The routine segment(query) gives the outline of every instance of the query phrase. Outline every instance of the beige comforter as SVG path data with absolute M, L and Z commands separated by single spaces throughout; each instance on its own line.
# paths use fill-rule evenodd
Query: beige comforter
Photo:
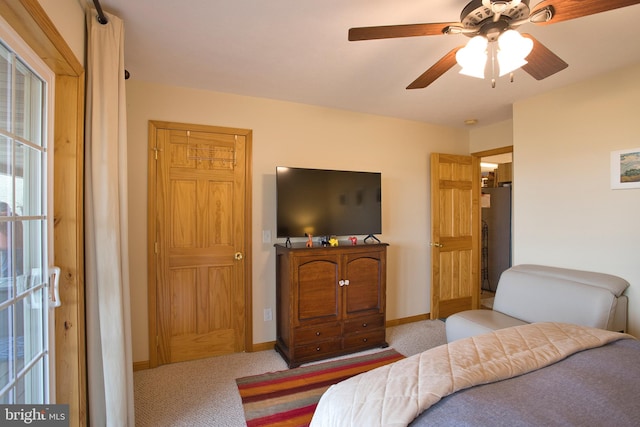
M 597 347 L 622 338 L 633 338 L 629 335 L 592 328 L 560 323 L 534 323 L 500 330 L 489 333 L 452 342 L 399 361 L 356 376 L 333 386 L 327 390 L 320 400 L 311 423 L 312 427 L 327 426 L 406 426 L 422 412 L 445 396 L 466 388 L 513 377 L 541 368 L 561 360 L 574 353 L 585 349 Z

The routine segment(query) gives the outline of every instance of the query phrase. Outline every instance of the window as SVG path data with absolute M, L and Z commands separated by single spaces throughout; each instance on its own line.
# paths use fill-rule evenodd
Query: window
M 49 210 L 47 197 L 50 165 L 48 157 L 49 109 L 53 87 L 53 74 L 2 21 L 0 48 L 0 404 L 37 404 L 50 402 L 49 327 L 51 311 L 49 307 L 48 269 L 50 250 L 48 244 L 51 230 L 47 215 Z

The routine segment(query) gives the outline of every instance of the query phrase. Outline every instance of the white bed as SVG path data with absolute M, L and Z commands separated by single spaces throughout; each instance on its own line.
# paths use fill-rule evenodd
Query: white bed
M 640 343 L 629 335 L 593 328 L 561 323 L 535 323 L 500 330 L 456 341 L 357 376 L 333 386 L 322 396 L 310 426 L 353 426 L 492 425 L 586 425 L 634 425 L 640 425 L 640 406 L 636 403 L 640 392 Z

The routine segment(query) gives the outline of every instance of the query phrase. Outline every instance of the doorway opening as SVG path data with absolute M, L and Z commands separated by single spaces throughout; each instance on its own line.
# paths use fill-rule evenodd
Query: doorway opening
M 480 202 L 481 218 L 480 288 L 481 292 L 480 301 L 481 307 L 491 309 L 493 305 L 493 300 L 501 273 L 512 266 L 512 230 L 513 150 L 511 146 L 472 154 L 480 158 L 481 166 L 481 198 Z

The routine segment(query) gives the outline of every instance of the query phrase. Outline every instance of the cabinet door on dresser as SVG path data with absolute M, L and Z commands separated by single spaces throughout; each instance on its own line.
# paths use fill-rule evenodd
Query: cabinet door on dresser
M 380 251 L 374 251 L 363 253 L 353 253 L 345 255 L 345 270 L 344 277 L 348 280 L 347 285 L 343 286 L 344 290 L 344 317 L 349 318 L 355 316 L 360 316 L 370 314 L 383 314 L 385 306 L 385 258 Z
M 336 254 L 322 256 L 296 257 L 294 284 L 298 284 L 294 289 L 293 303 L 298 308 L 294 312 L 294 321 L 296 326 L 302 326 L 306 324 L 323 323 L 339 320 L 340 315 L 339 308 L 339 287 L 335 285 L 339 282 L 340 264 L 340 257 Z
M 343 288 L 343 311 L 344 327 L 343 331 L 344 341 L 344 348 L 354 350 L 379 345 L 385 347 L 385 299 L 386 277 L 386 263 L 385 248 L 380 246 L 379 250 L 367 252 L 345 254 L 345 276 L 348 282 Z

